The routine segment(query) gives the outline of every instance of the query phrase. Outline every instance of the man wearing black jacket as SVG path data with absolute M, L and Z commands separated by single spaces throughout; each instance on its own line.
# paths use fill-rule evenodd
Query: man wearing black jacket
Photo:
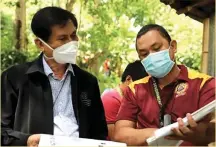
M 81 69 L 75 64 L 78 45 L 78 38 L 76 34 L 77 21 L 74 15 L 67 11 L 57 7 L 47 7 L 38 11 L 33 17 L 31 25 L 32 30 L 36 37 L 35 42 L 36 46 L 40 49 L 42 53 L 37 59 L 32 62 L 14 66 L 3 72 L 1 78 L 1 133 L 1 145 L 26 146 L 38 146 L 40 139 L 40 134 L 48 134 L 97 139 L 106 139 L 107 133 L 107 127 L 105 119 L 103 106 L 100 98 L 100 94 L 97 79 L 89 73 Z

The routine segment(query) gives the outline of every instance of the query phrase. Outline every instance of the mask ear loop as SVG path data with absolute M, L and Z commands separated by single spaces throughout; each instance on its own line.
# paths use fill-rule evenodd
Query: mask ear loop
M 170 50 L 172 42 L 174 41 L 172 39 L 169 44 L 169 48 L 168 49 Z
M 43 52 L 44 57 L 49 60 L 52 59 L 54 59 L 54 57 L 47 57 Z
M 171 39 L 170 44 L 168 49 L 170 50 L 171 46 L 171 44 L 173 40 L 172 41 Z M 174 57 L 173 62 L 175 62 L 176 65 L 176 59 Z
M 53 51 L 54 50 L 51 46 L 50 48 L 50 45 L 49 45 L 40 38 L 38 38 L 39 40 Z M 49 59 L 53 59 L 53 57 L 49 57 L 44 54 L 46 53 L 43 53 L 44 57 L 48 59 L 49 61 Z

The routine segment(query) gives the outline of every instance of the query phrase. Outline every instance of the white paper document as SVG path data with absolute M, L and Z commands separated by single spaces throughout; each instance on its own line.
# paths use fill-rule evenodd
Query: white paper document
M 174 123 L 159 129 L 155 131 L 154 136 L 151 137 L 147 139 L 147 142 L 149 146 L 167 146 L 169 145 L 174 146 L 178 146 L 180 145 L 182 141 L 176 141 L 165 139 L 164 138 L 164 137 L 172 134 L 171 128 L 178 128 L 178 122 Z M 215 100 L 211 102 L 210 103 L 203 107 L 191 114 L 193 118 L 196 122 L 200 120 L 210 113 L 215 111 L 216 104 L 216 100 Z M 182 119 L 185 125 L 188 125 L 188 121 L 186 117 Z
M 153 141 L 150 141 L 150 143 L 148 143 L 148 146 L 178 146 L 184 141 L 180 140 L 170 140 L 163 138 L 165 137 L 161 137 Z
M 121 143 L 109 141 L 97 140 L 91 139 L 79 138 L 63 136 L 58 136 L 42 134 L 40 138 L 39 146 L 90 146 L 105 147 L 105 146 L 126 147 L 126 145 L 125 143 Z

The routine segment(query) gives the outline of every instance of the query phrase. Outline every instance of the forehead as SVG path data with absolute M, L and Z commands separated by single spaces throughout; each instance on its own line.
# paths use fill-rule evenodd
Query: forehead
M 68 20 L 65 25 L 56 25 L 51 28 L 52 32 L 52 36 L 56 36 L 61 35 L 72 34 L 75 30 L 76 32 L 76 28 L 71 20 Z
M 158 32 L 160 31 L 155 30 L 151 30 L 149 31 L 143 35 L 139 38 L 137 40 L 137 45 L 138 49 L 147 48 L 148 48 L 155 43 L 163 43 L 168 41 Z

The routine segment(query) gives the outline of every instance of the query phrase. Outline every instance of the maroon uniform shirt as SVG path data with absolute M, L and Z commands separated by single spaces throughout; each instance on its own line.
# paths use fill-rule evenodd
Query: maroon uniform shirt
M 215 99 L 215 78 L 209 76 L 192 70 L 187 69 L 184 65 L 179 65 L 180 73 L 175 82 L 171 83 L 163 88 L 164 89 L 159 89 L 160 96 L 163 104 L 165 103 L 173 91 L 171 98 L 165 110 L 165 114 L 171 115 L 172 123 L 176 121 L 178 117 L 184 118 L 187 113 L 192 113 Z M 153 86 L 152 77 L 149 76 L 142 79 L 134 82 L 128 87 L 124 93 L 124 97 L 116 120 L 128 120 L 133 121 L 137 123 L 137 129 L 148 128 L 159 128 L 159 116 L 160 108 L 157 101 L 154 90 Z

